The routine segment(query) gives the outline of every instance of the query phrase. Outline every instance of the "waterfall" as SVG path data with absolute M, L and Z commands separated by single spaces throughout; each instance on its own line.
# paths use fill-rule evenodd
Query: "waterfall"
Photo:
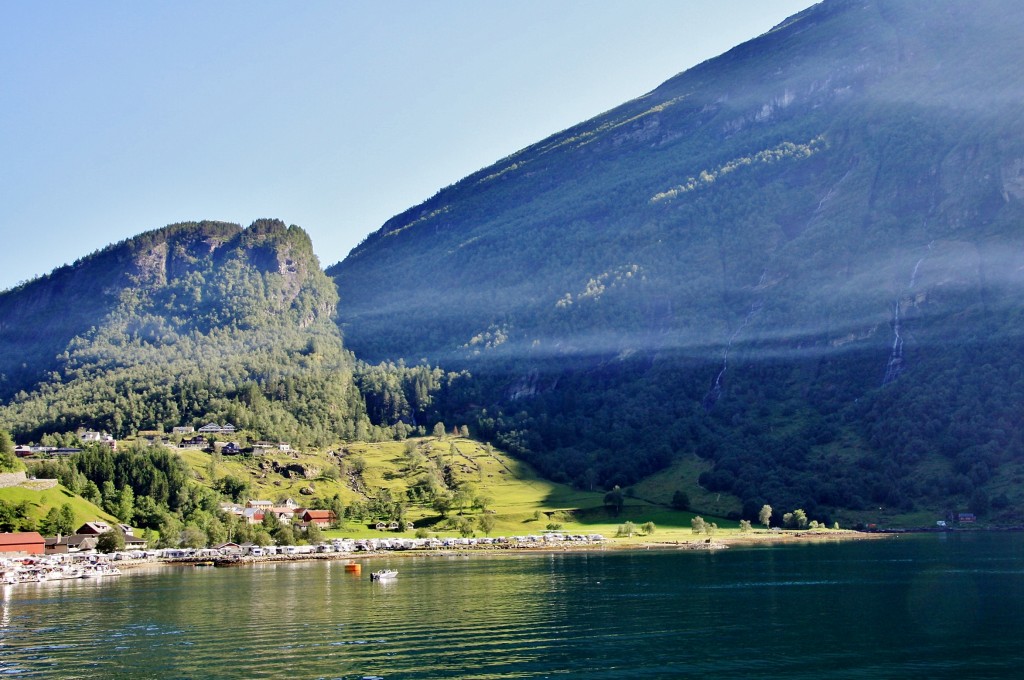
M 900 306 L 900 299 L 897 298 L 894 305 L 893 321 L 894 339 L 889 359 L 887 363 L 886 372 L 882 384 L 883 386 L 895 380 L 902 371 L 903 361 L 903 341 L 900 330 L 900 318 L 899 314 Z
M 900 306 L 902 298 L 913 290 L 916 284 L 918 272 L 921 265 L 932 251 L 933 241 L 927 245 L 927 251 L 922 257 L 918 259 L 912 271 L 908 287 L 898 295 L 894 303 L 892 324 L 894 337 L 891 350 L 882 384 L 884 386 L 897 379 L 903 370 L 903 346 L 904 342 L 901 332 Z

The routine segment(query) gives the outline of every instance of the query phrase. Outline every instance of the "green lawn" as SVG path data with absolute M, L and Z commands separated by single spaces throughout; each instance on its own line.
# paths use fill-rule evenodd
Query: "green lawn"
M 669 505 L 676 490 L 686 493 L 690 501 L 690 508 L 699 514 L 724 517 L 731 512 L 740 512 L 742 505 L 741 500 L 730 494 L 710 492 L 699 486 L 698 479 L 701 473 L 712 469 L 712 464 L 692 454 L 678 459 L 668 468 L 646 478 L 632 487 L 633 493 L 638 497 L 662 504 Z
M 75 514 L 75 520 L 76 528 L 85 522 L 98 520 L 110 522 L 116 522 L 118 520 L 59 484 L 52 488 L 40 491 L 24 487 L 9 487 L 0 489 L 0 499 L 12 504 L 16 504 L 27 501 L 30 505 L 29 516 L 38 522 L 45 517 L 50 508 L 59 507 L 66 503 L 70 505 Z

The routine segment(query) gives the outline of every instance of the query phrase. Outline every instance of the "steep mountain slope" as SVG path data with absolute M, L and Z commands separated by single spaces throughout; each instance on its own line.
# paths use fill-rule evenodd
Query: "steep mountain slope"
M 1024 42 L 1024 6 L 1009 0 L 929 2 L 826 0 L 759 37 L 668 81 L 655 91 L 482 169 L 384 225 L 328 273 L 337 281 L 345 343 L 361 357 L 427 359 L 474 372 L 474 390 L 461 395 L 461 407 L 477 416 L 478 432 L 495 438 L 553 475 L 582 485 L 628 483 L 691 451 L 716 463 L 704 486 L 736 493 L 750 510 L 763 501 L 803 505 L 825 516 L 838 508 L 964 508 L 1009 513 L 1010 500 L 1018 497 L 1024 438 L 1015 405 L 1023 400 L 1020 288 L 1024 274 Z
M 329 440 L 354 435 L 358 424 L 368 425 L 363 401 L 353 381 L 354 358 L 343 350 L 333 316 L 338 299 L 333 285 L 320 269 L 305 231 L 264 219 L 243 230 L 237 225 L 204 222 L 174 225 L 138 236 L 0 296 L 4 322 L 2 344 L 8 402 L 0 412 L 0 421 L 23 438 L 35 439 L 47 432 L 66 432 L 81 426 L 103 428 L 120 437 L 141 429 L 226 420 L 259 434 L 309 441 Z

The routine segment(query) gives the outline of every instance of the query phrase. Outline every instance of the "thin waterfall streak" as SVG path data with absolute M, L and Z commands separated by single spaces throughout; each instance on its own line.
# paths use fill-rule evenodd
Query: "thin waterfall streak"
M 754 316 L 762 307 L 761 301 L 755 301 L 750 307 L 741 324 L 730 336 L 722 355 L 722 366 L 715 378 L 710 389 L 703 400 L 703 405 L 706 411 L 710 411 L 717 401 L 721 393 L 721 381 L 728 368 L 728 361 L 731 348 L 740 334 L 749 324 Z M 766 278 L 767 270 L 764 270 L 757 285 L 761 286 Z
M 893 313 L 893 332 L 894 336 L 893 343 L 882 384 L 884 386 L 896 380 L 903 371 L 903 347 L 904 341 L 902 335 L 900 312 L 900 307 L 902 296 L 915 288 L 920 267 L 930 254 L 933 246 L 934 241 L 927 243 L 927 252 L 916 262 L 911 275 L 908 287 L 898 295 L 895 301 Z

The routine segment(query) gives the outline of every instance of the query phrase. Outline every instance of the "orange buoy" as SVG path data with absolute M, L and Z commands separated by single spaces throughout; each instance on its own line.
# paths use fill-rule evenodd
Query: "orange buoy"
M 357 574 L 361 574 L 361 564 L 355 563 L 349 563 L 345 565 L 345 571 Z

